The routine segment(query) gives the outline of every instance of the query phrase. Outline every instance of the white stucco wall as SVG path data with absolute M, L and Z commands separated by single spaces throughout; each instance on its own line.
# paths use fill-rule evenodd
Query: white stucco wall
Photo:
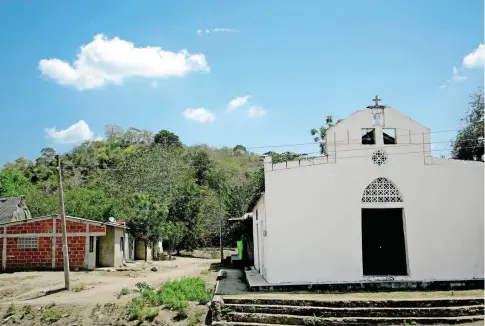
M 313 165 L 309 162 L 292 162 L 277 164 L 265 163 L 265 197 L 264 201 L 267 235 L 264 239 L 264 262 L 267 281 L 271 283 L 305 283 L 366 281 L 373 278 L 363 276 L 362 259 L 361 209 L 365 207 L 404 207 L 404 226 L 409 276 L 394 278 L 420 281 L 443 280 L 464 280 L 484 277 L 484 186 L 484 163 L 435 159 L 430 156 L 429 132 L 426 128 L 391 109 L 386 116 L 386 127 L 398 129 L 398 145 L 359 145 L 360 129 L 371 118 L 369 112 L 364 110 L 358 112 L 331 129 L 329 134 L 336 135 L 337 148 L 329 148 L 335 154 L 328 164 Z M 368 184 L 378 177 L 386 177 L 396 185 L 403 197 L 404 203 L 380 204 L 361 204 L 361 197 Z M 370 155 L 379 147 L 388 153 L 388 162 L 381 166 L 374 165 Z M 347 129 L 353 139 L 358 138 L 354 145 L 338 141 L 347 139 Z M 408 142 L 411 134 L 411 145 L 399 146 L 406 143 L 406 133 Z M 425 141 L 423 152 L 423 132 Z M 343 151 L 350 148 L 354 151 Z
M 264 259 L 265 240 L 264 233 L 266 222 L 265 199 L 263 194 L 255 206 L 252 212 L 253 228 L 253 239 L 254 255 L 253 253 L 254 261 L 254 265 L 257 270 L 262 274 L 264 274 L 264 265 L 265 257 Z
M 128 251 L 129 249 L 127 235 L 124 228 L 117 227 L 113 229 L 115 230 L 114 240 L 114 266 L 117 267 L 121 266 L 125 261 L 126 263 L 126 256 L 128 255 Z M 121 238 L 123 238 L 123 249 L 121 246 Z
M 127 238 L 128 236 L 124 228 L 111 226 L 106 226 L 106 236 L 100 238 L 99 262 L 101 267 L 118 267 L 122 265 L 126 260 L 126 256 L 123 255 L 128 255 L 129 246 Z M 122 236 L 124 240 L 124 253 L 121 247 L 121 240 Z

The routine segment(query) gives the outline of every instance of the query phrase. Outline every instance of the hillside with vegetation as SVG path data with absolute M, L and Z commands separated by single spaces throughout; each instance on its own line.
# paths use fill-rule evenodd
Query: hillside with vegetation
M 153 134 L 149 131 L 132 128 L 125 130 L 117 126 L 106 126 L 106 139 L 85 142 L 75 147 L 70 151 L 59 156 L 62 168 L 66 215 L 104 221 L 111 217 L 125 220 L 136 237 L 148 241 L 167 240 L 172 249 L 190 249 L 218 242 L 220 217 L 223 216 L 223 238 L 226 245 L 238 238 L 238 226 L 226 222 L 229 217 L 241 217 L 246 211 L 250 202 L 264 187 L 264 178 L 260 156 L 246 151 L 245 146 L 239 145 L 234 148 L 212 148 L 204 145 L 196 146 L 185 146 L 174 133 L 166 130 Z M 25 196 L 33 217 L 59 213 L 59 203 L 57 179 L 57 155 L 53 148 L 44 148 L 34 162 L 21 158 L 6 164 L 0 172 L 0 197 Z

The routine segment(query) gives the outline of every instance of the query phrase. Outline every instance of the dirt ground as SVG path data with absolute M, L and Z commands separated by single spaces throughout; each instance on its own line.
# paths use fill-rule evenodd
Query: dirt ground
M 163 282 L 185 276 L 198 276 L 205 279 L 210 289 L 214 289 L 218 270 L 213 267 L 219 264 L 219 259 L 176 257 L 176 260 L 150 262 L 138 261 L 134 263 L 129 263 L 121 270 L 107 269 L 103 270 L 71 272 L 71 291 L 63 291 L 55 292 L 64 287 L 64 277 L 62 271 L 46 271 L 20 272 L 0 274 L 0 323 L 22 325 L 43 325 L 47 324 L 56 325 L 126 325 L 137 324 L 127 322 L 123 317 L 126 311 L 126 306 L 137 294 L 135 285 L 139 282 L 145 282 L 151 286 L 158 288 Z M 174 320 L 175 313 L 162 309 L 152 325 L 202 325 L 207 311 L 206 306 L 191 305 L 188 319 L 181 321 Z M 48 318 L 52 314 L 62 317 L 57 321 Z M 120 295 L 121 288 L 128 288 L 128 294 Z M 11 317 L 7 317 L 8 308 L 16 312 Z M 156 267 L 158 271 L 151 271 L 152 267 Z

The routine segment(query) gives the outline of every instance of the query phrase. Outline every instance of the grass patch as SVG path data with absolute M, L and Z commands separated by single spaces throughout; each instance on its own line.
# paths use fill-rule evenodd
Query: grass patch
M 12 302 L 9 306 L 4 316 L 4 317 L 8 317 L 13 315 L 17 312 L 17 308 L 15 304 Z
M 174 293 L 182 295 L 187 301 L 199 302 L 201 304 L 205 304 L 210 301 L 210 292 L 206 288 L 206 284 L 204 280 L 200 278 L 189 277 L 185 277 L 178 281 L 170 281 L 163 284 L 160 290 L 163 295 L 163 292 Z
M 142 321 L 146 320 L 150 321 L 154 319 L 158 315 L 159 311 L 159 307 L 153 307 L 147 306 L 147 303 L 143 297 L 138 297 L 133 299 L 130 304 L 128 309 L 127 318 L 129 320 L 137 320 Z
M 42 320 L 44 321 L 48 321 L 52 322 L 60 320 L 65 314 L 65 312 L 61 309 L 56 307 L 52 307 L 42 311 Z
M 188 314 L 188 301 L 198 302 L 204 304 L 210 301 L 210 293 L 206 288 L 206 282 L 200 278 L 185 277 L 178 281 L 170 281 L 165 283 L 156 291 L 144 283 L 137 283 L 136 286 L 140 292 L 139 296 L 133 299 L 129 305 L 127 315 L 127 319 L 132 320 L 151 320 L 157 316 L 159 309 L 153 307 L 158 307 L 163 304 L 169 309 L 177 313 L 177 318 L 182 319 L 187 318 Z M 196 317 L 189 317 L 196 319 Z
M 209 271 L 203 271 L 199 274 L 204 275 L 208 275 L 209 273 Z

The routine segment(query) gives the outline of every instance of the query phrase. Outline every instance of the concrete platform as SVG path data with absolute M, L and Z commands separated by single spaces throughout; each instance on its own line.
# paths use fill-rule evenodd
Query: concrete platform
M 249 270 L 245 270 L 245 275 L 250 291 L 307 291 L 340 292 L 372 292 L 377 291 L 381 292 L 398 291 L 451 291 L 484 289 L 484 279 L 468 280 L 432 281 L 428 282 L 401 280 L 369 280 L 358 282 L 326 283 L 294 283 L 272 284 L 267 281 L 255 268 Z

